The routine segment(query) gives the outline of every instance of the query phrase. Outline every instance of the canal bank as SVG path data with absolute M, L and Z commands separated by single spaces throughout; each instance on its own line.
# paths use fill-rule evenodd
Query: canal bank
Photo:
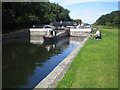
M 74 59 L 78 53 L 87 41 L 88 40 L 90 36 L 88 35 L 81 43 L 81 44 L 76 47 L 62 62 L 57 66 L 56 67 L 48 76 L 47 74 L 47 77 L 42 80 L 34 89 L 41 88 L 55 88 L 58 82 L 63 78 L 69 67 L 71 63 Z
M 15 31 L 10 33 L 4 34 L 2 34 L 2 41 L 3 41 L 15 38 L 19 38 L 23 37 L 21 38 L 26 37 L 30 35 L 29 29 L 23 29 L 21 30 Z

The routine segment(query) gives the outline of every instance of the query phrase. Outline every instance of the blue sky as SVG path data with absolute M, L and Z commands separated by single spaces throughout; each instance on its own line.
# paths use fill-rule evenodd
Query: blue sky
M 70 17 L 73 19 L 80 19 L 85 23 L 93 24 L 91 23 L 93 23 L 102 15 L 110 13 L 110 12 L 118 10 L 118 4 L 119 0 L 99 0 L 99 3 L 98 0 L 50 0 L 50 2 L 57 3 L 70 11 Z

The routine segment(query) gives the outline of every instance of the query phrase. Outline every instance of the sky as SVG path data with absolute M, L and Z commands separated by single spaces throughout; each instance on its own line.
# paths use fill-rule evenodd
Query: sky
M 51 3 L 57 3 L 62 6 L 66 9 L 68 9 L 70 12 L 70 14 L 69 14 L 72 19 L 80 19 L 85 23 L 93 24 L 100 16 L 110 13 L 113 11 L 117 11 L 118 9 L 118 4 L 119 0 L 50 0 Z

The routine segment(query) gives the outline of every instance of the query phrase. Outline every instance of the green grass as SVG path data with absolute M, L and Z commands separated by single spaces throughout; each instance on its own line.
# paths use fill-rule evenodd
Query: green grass
M 78 54 L 72 63 L 68 71 L 65 75 L 64 77 L 59 83 L 57 87 L 58 88 L 118 88 L 118 32 L 117 28 L 111 29 L 101 27 L 100 29 L 103 35 L 103 39 L 99 40 L 94 40 L 91 36 L 88 41 Z

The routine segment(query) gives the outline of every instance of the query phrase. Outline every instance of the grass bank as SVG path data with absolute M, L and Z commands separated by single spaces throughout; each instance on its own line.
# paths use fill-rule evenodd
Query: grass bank
M 103 37 L 103 39 L 99 40 L 94 40 L 91 36 L 88 41 L 85 45 L 81 50 L 72 63 L 68 71 L 65 75 L 64 77 L 59 83 L 57 87 L 58 88 L 118 88 L 118 29 L 116 28 L 108 28 L 110 29 L 103 27 L 98 28 L 101 30 Z

